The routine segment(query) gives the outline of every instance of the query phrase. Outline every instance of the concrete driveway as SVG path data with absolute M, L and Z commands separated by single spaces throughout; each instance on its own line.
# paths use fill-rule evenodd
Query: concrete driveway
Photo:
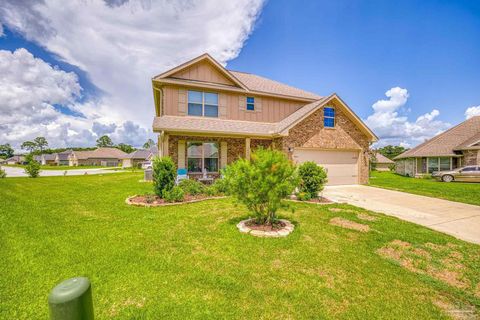
M 113 170 L 108 170 L 104 168 L 92 168 L 90 169 L 83 169 L 61 170 L 41 170 L 40 176 L 64 176 L 65 171 L 67 172 L 67 176 L 77 175 L 94 174 L 106 174 L 118 172 L 125 172 L 122 170 L 117 171 Z M 23 168 L 18 167 L 14 167 L 2 166 L 2 169 L 6 171 L 7 177 L 27 177 L 26 173 L 25 173 Z
M 346 203 L 373 211 L 379 212 L 428 227 L 435 230 L 449 234 L 463 240 L 475 243 L 480 244 L 480 206 L 471 205 L 429 197 L 372 187 L 356 185 L 351 185 L 347 186 L 328 186 L 325 190 L 322 195 L 334 201 L 342 203 Z

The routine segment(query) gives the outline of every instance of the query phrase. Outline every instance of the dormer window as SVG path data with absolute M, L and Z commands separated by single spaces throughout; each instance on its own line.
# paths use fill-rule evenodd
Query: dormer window
M 254 111 L 255 109 L 255 101 L 254 97 L 247 97 L 247 99 L 246 110 L 250 111 Z
M 218 117 L 218 94 L 216 93 L 203 92 L 190 90 L 188 92 L 188 115 L 195 116 Z
M 335 109 L 331 107 L 324 107 L 324 127 L 329 128 L 334 128 L 335 126 Z

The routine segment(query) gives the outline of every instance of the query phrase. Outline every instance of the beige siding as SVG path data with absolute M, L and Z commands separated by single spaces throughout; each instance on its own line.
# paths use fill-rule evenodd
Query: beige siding
M 202 81 L 221 84 L 225 85 L 229 85 L 236 86 L 235 84 L 219 71 L 210 63 L 206 61 L 202 61 L 191 66 L 172 75 L 171 77 L 191 80 Z
M 291 100 L 280 99 L 269 97 L 254 96 L 255 100 L 255 111 L 246 111 L 246 95 L 242 95 L 229 92 L 219 92 L 219 118 L 246 121 L 269 122 L 278 122 L 308 103 Z M 164 96 L 164 105 L 165 115 L 181 116 L 184 115 L 181 109 L 187 111 L 187 107 L 183 103 L 182 99 L 185 97 L 183 90 L 188 90 L 188 88 L 183 88 L 172 86 L 166 86 L 163 88 Z M 208 92 L 212 92 L 212 90 L 204 90 Z M 198 88 L 192 90 L 199 90 Z

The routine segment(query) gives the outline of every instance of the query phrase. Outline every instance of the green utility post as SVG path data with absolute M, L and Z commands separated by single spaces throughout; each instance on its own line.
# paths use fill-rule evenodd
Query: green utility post
M 76 277 L 64 281 L 53 288 L 48 297 L 51 320 L 93 320 L 94 318 L 91 285 L 89 280 L 84 277 Z

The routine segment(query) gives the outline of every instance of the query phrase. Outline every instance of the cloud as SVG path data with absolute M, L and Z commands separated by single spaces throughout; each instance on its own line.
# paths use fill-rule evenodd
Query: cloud
M 465 114 L 466 119 L 468 119 L 474 116 L 480 116 L 480 106 L 473 106 L 466 109 Z
M 385 93 L 388 99 L 379 100 L 372 105 L 373 113 L 365 121 L 368 126 L 379 136 L 380 140 L 377 145 L 381 146 L 390 144 L 397 145 L 401 145 L 409 147 L 414 146 L 440 133 L 450 127 L 450 124 L 437 119 L 441 112 L 434 108 L 431 112 L 421 115 L 414 121 L 409 121 L 406 115 L 405 106 L 408 100 L 409 96 L 408 90 L 400 87 L 393 87 Z
M 154 111 L 151 84 L 151 77 L 169 68 L 203 53 L 208 52 L 224 64 L 238 55 L 244 43 L 252 31 L 263 4 L 263 0 L 222 1 L 218 0 L 190 1 L 186 0 L 174 1 L 123 0 L 101 1 L 72 1 L 50 0 L 41 1 L 25 0 L 5 0 L 0 3 L 0 23 L 22 34 L 25 38 L 35 42 L 54 54 L 57 58 L 80 68 L 86 72 L 91 82 L 105 94 L 93 101 L 88 101 L 82 104 L 74 103 L 69 107 L 82 114 L 89 120 L 104 124 L 115 124 L 119 129 L 127 119 L 152 135 L 150 130 Z M 139 131 L 134 125 L 120 130 L 130 129 Z M 70 130 L 78 130 L 72 122 Z
M 100 136 L 113 133 L 117 127 L 118 126 L 114 123 L 108 124 L 102 124 L 98 122 L 93 122 L 92 129 L 93 132 L 96 133 L 97 136 Z

